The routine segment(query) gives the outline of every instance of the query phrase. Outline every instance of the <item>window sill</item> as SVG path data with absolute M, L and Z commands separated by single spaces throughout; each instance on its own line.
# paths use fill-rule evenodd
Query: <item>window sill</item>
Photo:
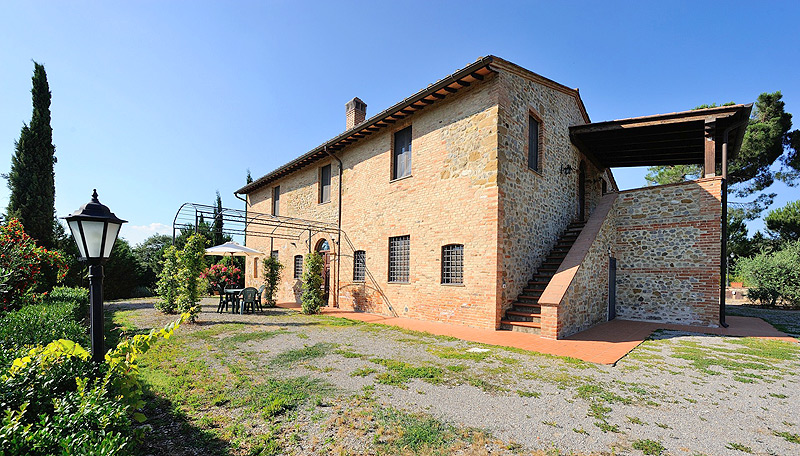
M 540 177 L 543 177 L 543 172 L 540 170 L 536 170 L 526 166 L 526 169 L 531 172 Z
M 412 282 L 405 282 L 389 281 L 388 284 L 393 285 L 407 285 L 411 283 Z
M 321 205 L 330 204 L 331 202 L 329 199 L 328 201 L 318 202 L 318 205 Z
M 462 283 L 458 284 L 440 283 L 441 286 L 452 287 L 465 287 L 465 284 Z
M 389 182 L 392 183 L 396 182 L 413 177 L 414 176 L 410 174 L 410 175 L 405 176 L 398 178 L 390 180 Z

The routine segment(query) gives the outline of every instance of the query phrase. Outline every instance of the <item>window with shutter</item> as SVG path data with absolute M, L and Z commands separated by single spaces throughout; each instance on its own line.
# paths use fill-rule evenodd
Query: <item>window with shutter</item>
M 397 179 L 411 175 L 412 155 L 412 131 L 410 126 L 395 133 L 394 138 L 392 179 Z

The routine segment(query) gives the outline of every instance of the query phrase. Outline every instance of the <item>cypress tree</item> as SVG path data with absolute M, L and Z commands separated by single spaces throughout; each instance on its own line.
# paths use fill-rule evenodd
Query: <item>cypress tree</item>
M 30 125 L 23 125 L 20 137 L 16 143 L 10 171 L 6 177 L 10 193 L 7 216 L 19 218 L 26 232 L 40 245 L 49 249 L 54 248 L 55 244 L 54 236 L 55 194 L 54 165 L 56 163 L 55 150 L 52 140 L 51 115 L 50 111 L 51 95 L 44 66 L 34 61 L 35 68 L 32 80 L 32 97 L 33 111 Z
M 212 241 L 213 245 L 219 245 L 224 243 L 225 241 L 223 233 L 223 222 L 221 212 L 222 214 L 222 203 L 219 191 L 217 191 L 216 196 L 214 212 L 214 219 L 212 225 L 212 230 L 213 236 Z

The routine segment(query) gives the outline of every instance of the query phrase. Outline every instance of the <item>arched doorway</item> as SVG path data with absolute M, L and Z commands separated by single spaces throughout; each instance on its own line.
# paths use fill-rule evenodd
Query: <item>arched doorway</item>
M 323 264 L 322 271 L 324 300 L 327 304 L 329 296 L 330 276 L 330 247 L 328 241 L 325 239 L 321 239 L 317 244 L 315 250 L 317 252 L 322 256 Z
M 585 214 L 586 206 L 586 174 L 585 165 L 582 161 L 579 166 L 578 181 L 578 201 L 579 221 L 584 221 L 586 213 Z

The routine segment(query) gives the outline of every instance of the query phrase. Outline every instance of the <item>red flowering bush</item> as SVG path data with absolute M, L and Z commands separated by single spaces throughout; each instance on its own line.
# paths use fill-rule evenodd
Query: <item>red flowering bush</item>
M 213 290 L 217 291 L 219 285 L 226 287 L 231 287 L 241 282 L 242 278 L 242 272 L 240 268 L 232 265 L 214 264 L 205 270 L 200 277 L 202 279 L 207 279 Z
M 65 260 L 59 252 L 53 251 L 37 246 L 32 238 L 24 232 L 23 226 L 19 220 L 12 218 L 4 225 L 0 225 L 0 305 L 5 311 L 20 307 L 27 302 L 37 300 L 42 296 L 37 296 L 33 292 L 36 288 L 43 264 L 54 266 L 57 270 L 58 281 L 62 280 L 66 275 L 68 268 Z

